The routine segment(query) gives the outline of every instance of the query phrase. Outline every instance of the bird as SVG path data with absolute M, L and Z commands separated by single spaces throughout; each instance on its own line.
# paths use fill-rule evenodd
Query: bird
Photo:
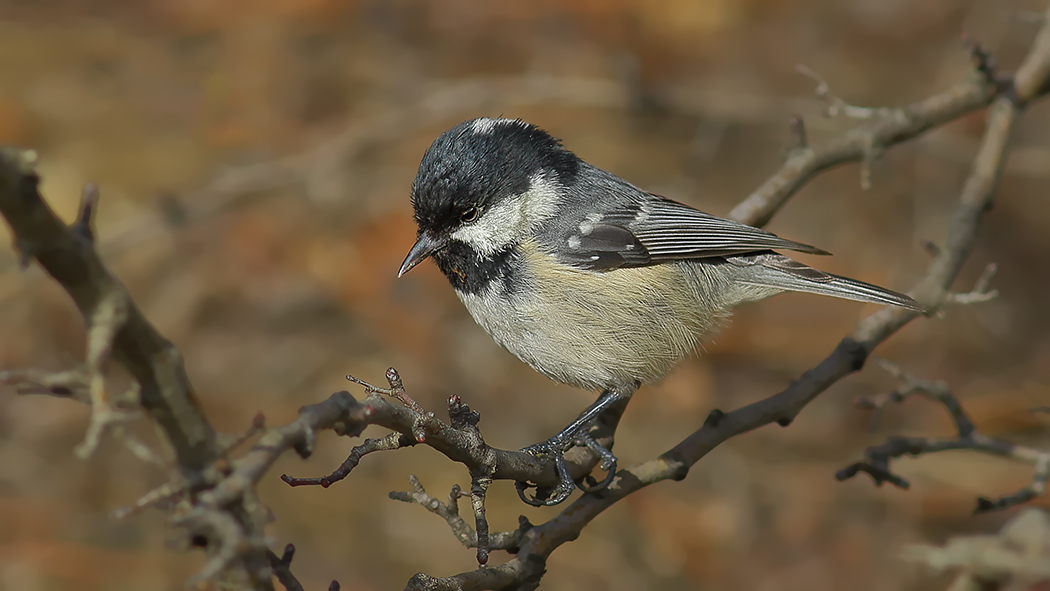
M 736 305 L 794 291 L 923 311 L 911 297 L 864 282 L 823 272 L 776 252 L 784 250 L 827 256 L 827 251 L 735 221 L 721 218 L 644 190 L 579 158 L 548 132 L 521 119 L 481 117 L 465 121 L 440 134 L 423 155 L 409 194 L 418 234 L 397 274 L 399 278 L 427 258 L 434 261 L 477 324 L 498 344 L 543 375 L 558 382 L 602 393 L 580 416 L 554 437 L 521 450 L 554 461 L 560 484 L 530 499 L 524 492 L 528 483 L 517 483 L 520 498 L 532 505 L 554 505 L 567 499 L 576 487 L 565 465 L 564 452 L 576 444 L 595 450 L 608 476 L 592 491 L 610 484 L 617 458 L 588 434 L 591 425 L 604 410 L 628 398 L 643 384 L 659 380 L 725 322 Z

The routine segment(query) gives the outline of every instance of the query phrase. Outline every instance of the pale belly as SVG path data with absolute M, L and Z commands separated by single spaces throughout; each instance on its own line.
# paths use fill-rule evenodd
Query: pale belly
M 579 271 L 551 262 L 548 257 L 538 255 L 531 268 L 546 280 L 531 280 L 527 288 L 508 294 L 498 281 L 479 294 L 459 294 L 468 311 L 495 341 L 539 372 L 557 381 L 587 389 L 599 389 L 659 379 L 696 348 L 701 338 L 723 319 L 728 312 L 715 305 L 717 312 L 704 314 L 701 310 L 713 310 L 703 299 L 695 277 L 669 264 L 597 273 Z M 547 264 L 549 269 L 537 269 L 538 264 Z M 659 292 L 646 286 L 661 285 Z

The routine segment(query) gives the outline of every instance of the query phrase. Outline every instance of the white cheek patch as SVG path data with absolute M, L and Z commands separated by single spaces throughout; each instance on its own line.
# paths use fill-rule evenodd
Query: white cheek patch
M 518 198 L 511 198 L 490 209 L 473 223 L 462 226 L 451 235 L 453 239 L 459 240 L 472 246 L 480 255 L 487 256 L 494 254 L 514 242 L 516 231 L 523 226 L 523 215 Z
M 487 211 L 475 222 L 462 226 L 451 235 L 453 239 L 459 240 L 470 245 L 483 256 L 490 256 L 527 237 L 538 223 L 555 215 L 558 203 L 558 186 L 555 182 L 539 173 L 530 179 L 530 189 L 521 195 L 509 197 Z

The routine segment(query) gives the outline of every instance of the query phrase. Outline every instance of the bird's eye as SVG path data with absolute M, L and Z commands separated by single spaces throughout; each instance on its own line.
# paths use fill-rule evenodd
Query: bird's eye
M 478 217 L 479 212 L 477 208 L 473 207 L 463 212 L 460 217 L 462 223 L 469 223 L 475 221 Z

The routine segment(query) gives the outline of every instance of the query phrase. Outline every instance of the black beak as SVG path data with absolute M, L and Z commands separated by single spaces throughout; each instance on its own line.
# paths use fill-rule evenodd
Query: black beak
M 419 234 L 417 240 L 411 249 L 399 270 L 398 275 L 399 278 L 431 255 L 445 246 L 445 242 L 434 238 L 428 233 L 424 232 Z

